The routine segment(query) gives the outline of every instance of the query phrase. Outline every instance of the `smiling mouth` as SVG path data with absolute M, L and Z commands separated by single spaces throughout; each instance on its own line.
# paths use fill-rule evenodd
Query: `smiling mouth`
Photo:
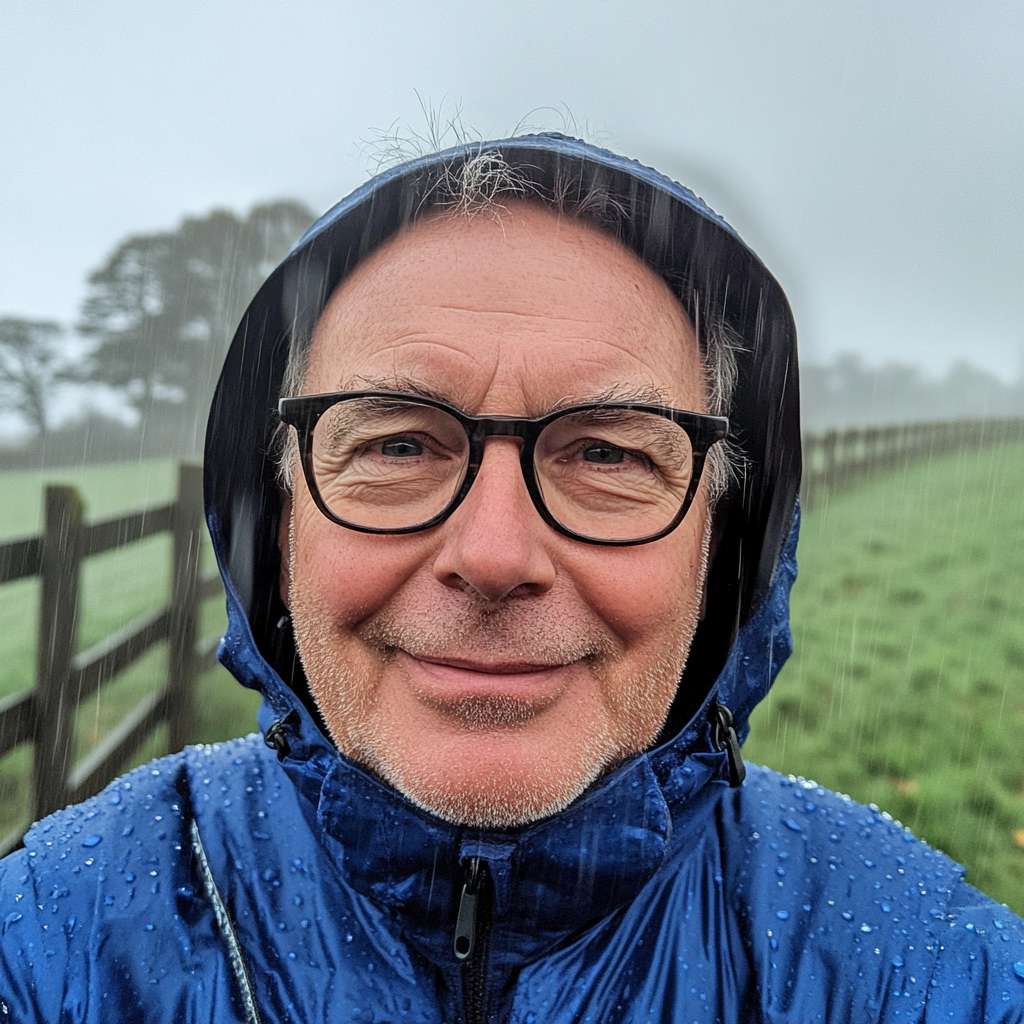
M 541 664 L 519 661 L 484 661 L 420 656 L 399 648 L 399 656 L 416 697 L 433 710 L 463 728 L 474 730 L 500 729 L 524 725 L 557 702 L 571 682 L 571 673 L 574 663 Z
M 515 661 L 502 661 L 486 662 L 466 660 L 454 658 L 439 658 L 413 654 L 407 650 L 403 652 L 422 663 L 477 673 L 506 676 L 523 675 L 545 672 L 567 667 L 567 663 L 534 663 Z

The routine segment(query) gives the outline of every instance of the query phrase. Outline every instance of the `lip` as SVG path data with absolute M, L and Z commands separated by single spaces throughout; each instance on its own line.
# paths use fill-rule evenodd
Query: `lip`
M 504 696 L 532 702 L 548 703 L 569 685 L 576 663 L 550 665 L 518 662 L 482 662 L 451 658 L 432 658 L 416 656 L 400 648 L 399 656 L 414 688 L 429 701 L 451 702 L 468 698 Z

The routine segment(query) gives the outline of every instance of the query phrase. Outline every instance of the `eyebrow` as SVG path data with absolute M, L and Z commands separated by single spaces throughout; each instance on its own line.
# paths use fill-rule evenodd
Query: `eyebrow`
M 575 405 L 593 403 L 634 403 L 667 406 L 672 405 L 667 392 L 651 384 L 623 384 L 612 385 L 592 394 L 577 394 L 564 396 L 547 409 L 540 410 L 534 415 L 542 415 Z M 442 402 L 460 409 L 463 405 L 450 393 L 427 384 L 420 379 L 400 374 L 394 374 L 384 377 L 358 375 L 343 382 L 338 390 L 370 390 L 414 395 Z

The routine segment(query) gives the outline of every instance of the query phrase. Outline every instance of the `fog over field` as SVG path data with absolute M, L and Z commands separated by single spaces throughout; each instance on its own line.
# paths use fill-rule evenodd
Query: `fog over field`
M 1024 369 L 1024 189 L 1024 64 L 1019 58 L 1024 6 L 1007 2 L 822 4 L 814 0 L 741 0 L 715 5 L 663 0 L 633 3 L 448 3 L 444 12 L 407 0 L 360 7 L 318 0 L 159 4 L 0 0 L 0 91 L 0 318 L 58 325 L 71 364 L 82 364 L 99 335 L 80 335 L 91 274 L 105 267 L 127 238 L 164 234 L 221 209 L 242 220 L 255 205 L 288 197 L 317 214 L 366 178 L 394 137 L 439 136 L 499 137 L 514 131 L 552 129 L 578 134 L 651 164 L 689 184 L 732 222 L 774 271 L 791 297 L 801 334 L 808 425 L 1021 412 Z M 138 396 L 93 376 L 90 389 L 68 380 L 49 389 L 51 428 L 92 407 L 131 423 Z M 8 441 L 33 435 L 33 416 L 6 399 L 0 432 Z M 206 381 L 216 360 L 207 352 L 196 371 Z M 184 402 L 172 388 L 157 399 Z

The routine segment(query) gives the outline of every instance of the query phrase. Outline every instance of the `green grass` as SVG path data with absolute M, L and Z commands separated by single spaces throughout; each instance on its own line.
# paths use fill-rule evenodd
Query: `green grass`
M 805 516 L 799 549 L 800 575 L 793 593 L 792 614 L 795 651 L 767 700 L 755 712 L 745 755 L 784 772 L 802 775 L 888 811 L 921 837 L 966 866 L 969 882 L 1024 914 L 1024 447 L 1017 445 L 944 457 L 825 500 Z
M 162 461 L 136 464 L 102 465 L 64 471 L 0 473 L 0 538 L 39 532 L 42 490 L 46 483 L 69 483 L 78 487 L 84 498 L 88 520 L 173 500 L 176 486 L 176 463 Z M 159 535 L 126 548 L 86 560 L 82 574 L 78 648 L 84 650 L 148 609 L 165 603 L 169 596 L 171 544 L 169 535 Z M 76 757 L 81 757 L 144 696 L 167 679 L 167 643 L 158 645 L 80 707 L 76 721 Z M 0 697 L 33 686 L 39 592 L 38 580 L 30 579 L 0 586 L 0 620 L 6 624 L 0 640 Z M 236 682 L 220 666 L 196 680 L 196 742 L 212 742 L 253 731 L 259 698 Z M 31 750 L 26 744 L 0 761 L 0 838 L 29 815 Z M 201 618 L 201 637 L 219 636 L 225 621 L 222 596 L 205 601 Z M 156 731 L 130 764 L 140 764 L 168 751 L 165 725 Z M 215 563 L 208 542 L 203 552 L 202 570 L 211 571 Z
M 801 575 L 793 592 L 794 655 L 754 719 L 745 755 L 787 773 L 800 774 L 888 811 L 966 866 L 970 882 L 1024 914 L 1024 445 L 947 457 L 882 479 L 822 502 L 805 516 L 800 549 Z M 168 597 L 169 555 L 168 538 L 153 538 L 132 548 L 91 559 L 84 572 L 80 647 L 85 647 Z M 173 498 L 174 464 L 161 462 L 46 474 L 46 479 L 80 486 L 91 518 Z M 0 587 L 0 697 L 32 684 L 39 584 L 25 581 Z M 80 754 L 116 722 L 135 701 L 166 677 L 166 648 L 156 648 L 79 711 L 76 736 Z M 218 668 L 198 681 L 199 740 L 213 741 L 252 730 L 257 699 Z M 0 536 L 37 531 L 42 477 L 37 473 L 0 474 Z M 28 812 L 28 746 L 0 761 L 0 834 Z M 216 635 L 223 626 L 223 602 L 218 597 L 204 607 L 203 635 Z M 165 751 L 162 731 L 136 759 L 138 764 Z

